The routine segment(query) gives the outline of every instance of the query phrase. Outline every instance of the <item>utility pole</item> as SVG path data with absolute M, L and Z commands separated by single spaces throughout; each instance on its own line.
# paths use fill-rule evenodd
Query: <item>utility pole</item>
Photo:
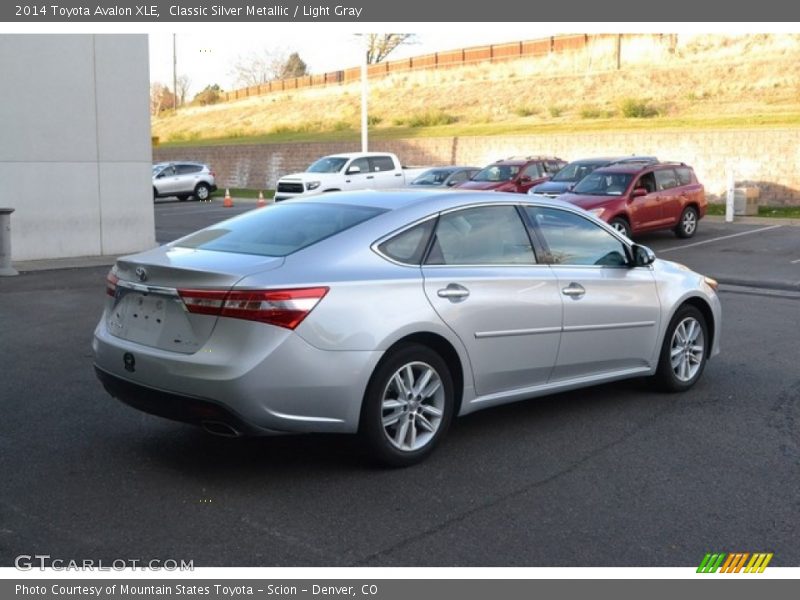
M 177 67 L 176 44 L 176 35 L 177 34 L 173 33 L 173 78 L 174 108 L 176 110 L 178 106 L 177 79 Z

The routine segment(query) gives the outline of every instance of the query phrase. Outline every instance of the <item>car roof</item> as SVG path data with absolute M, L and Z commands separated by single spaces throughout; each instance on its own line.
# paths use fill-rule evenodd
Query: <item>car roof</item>
M 333 157 L 342 158 L 369 157 L 380 156 L 386 156 L 392 154 L 389 152 L 350 152 L 348 153 L 337 153 L 320 157 L 320 159 Z
M 421 213 L 429 214 L 471 204 L 506 202 L 534 204 L 542 204 L 541 200 L 522 194 L 478 190 L 440 189 L 403 189 L 392 190 L 373 190 L 333 192 L 306 198 L 296 198 L 291 200 L 292 203 L 311 203 L 365 206 L 392 211 L 407 209 L 414 212 L 415 207 Z M 575 210 L 574 204 L 553 199 L 547 199 L 546 204 Z
M 542 161 L 560 161 L 560 158 L 552 156 L 529 156 L 527 157 L 511 157 L 504 159 L 498 160 L 486 166 L 485 168 L 495 165 L 502 165 L 517 166 L 527 164 L 531 162 Z
M 630 162 L 628 163 L 616 163 L 598 169 L 594 172 L 602 174 L 607 173 L 637 174 L 650 169 L 666 168 L 679 166 L 692 168 L 683 163 L 669 162 Z

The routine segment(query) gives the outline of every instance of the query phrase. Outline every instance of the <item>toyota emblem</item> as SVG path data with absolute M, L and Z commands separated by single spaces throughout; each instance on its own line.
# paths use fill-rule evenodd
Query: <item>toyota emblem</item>
M 140 267 L 142 266 L 136 268 L 135 273 L 139 281 L 143 282 L 147 280 L 148 276 L 147 272 L 144 267 Z

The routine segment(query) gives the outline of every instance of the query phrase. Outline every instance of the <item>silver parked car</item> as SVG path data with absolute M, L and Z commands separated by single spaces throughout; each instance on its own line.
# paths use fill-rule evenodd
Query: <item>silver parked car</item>
M 245 213 L 156 249 L 119 259 L 107 277 L 107 305 L 93 337 L 96 372 L 110 394 L 146 412 L 203 426 L 209 432 L 226 435 L 310 432 L 360 433 L 375 457 L 391 465 L 409 465 L 426 457 L 443 438 L 454 416 L 505 403 L 625 378 L 649 376 L 664 390 L 685 391 L 699 380 L 707 360 L 718 352 L 721 317 L 715 282 L 680 265 L 662 260 L 574 205 L 506 193 L 399 191 L 332 193 Z
M 215 174 L 206 164 L 192 162 L 170 162 L 154 164 L 152 174 L 153 180 L 153 198 L 176 196 L 181 202 L 192 196 L 201 201 L 207 200 L 212 192 L 217 190 Z

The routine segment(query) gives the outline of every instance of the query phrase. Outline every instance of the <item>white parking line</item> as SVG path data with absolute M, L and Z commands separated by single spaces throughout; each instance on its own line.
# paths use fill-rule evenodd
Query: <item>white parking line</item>
M 780 224 L 761 228 L 714 238 L 680 246 L 658 251 L 658 254 L 661 254 L 684 249 L 702 245 L 724 240 L 766 231 L 782 227 L 784 225 Z

